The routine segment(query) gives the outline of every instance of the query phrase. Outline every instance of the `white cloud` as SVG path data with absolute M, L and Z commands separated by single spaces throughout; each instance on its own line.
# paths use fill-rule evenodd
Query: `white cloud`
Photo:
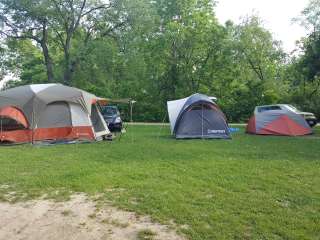
M 301 12 L 307 5 L 309 1 L 307 0 L 220 0 L 217 4 L 216 13 L 218 18 L 221 23 L 225 23 L 227 20 L 231 20 L 239 24 L 241 17 L 252 14 L 253 12 L 257 13 L 263 19 L 266 28 L 270 30 L 274 35 L 275 39 L 283 41 L 284 48 L 288 53 L 295 49 L 295 42 L 307 34 L 306 30 L 296 23 L 292 23 L 292 19 L 299 16 Z

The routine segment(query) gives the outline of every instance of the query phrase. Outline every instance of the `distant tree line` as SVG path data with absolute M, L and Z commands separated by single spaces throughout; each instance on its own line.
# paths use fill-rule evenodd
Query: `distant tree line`
M 320 117 L 320 0 L 312 0 L 296 21 L 309 29 L 310 34 L 299 40 L 295 54 L 286 54 L 282 49 L 281 42 L 275 40 L 270 32 L 264 28 L 263 23 L 258 16 L 246 16 L 239 25 L 229 21 L 222 25 L 217 20 L 215 13 L 215 2 L 211 0 L 73 0 L 0 0 L 0 80 L 9 73 L 17 78 L 6 83 L 6 87 L 35 83 L 50 83 L 57 82 L 81 88 L 101 96 L 112 98 L 132 98 L 136 100 L 134 121 L 162 121 L 166 112 L 166 101 L 184 97 L 197 92 L 217 97 L 219 104 L 231 122 L 247 121 L 256 105 L 279 103 L 291 103 L 304 110 L 314 112 Z

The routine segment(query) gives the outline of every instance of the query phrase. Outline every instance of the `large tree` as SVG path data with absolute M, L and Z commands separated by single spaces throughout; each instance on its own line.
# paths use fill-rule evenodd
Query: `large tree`
M 220 92 L 219 97 L 228 117 L 234 121 L 245 121 L 251 115 L 253 110 L 256 105 L 277 103 L 280 99 L 280 95 L 281 91 L 284 87 L 282 79 L 282 69 L 285 65 L 285 56 L 282 50 L 279 42 L 275 41 L 272 35 L 268 30 L 264 28 L 263 23 L 258 16 L 254 15 L 245 17 L 240 24 L 235 24 L 229 20 L 226 24 L 226 28 L 228 33 L 228 39 L 227 43 L 224 47 L 224 52 L 225 64 L 221 66 L 224 69 L 222 79 L 220 83 Z
M 320 116 L 320 64 L 320 0 L 311 0 L 306 8 L 304 9 L 299 17 L 294 20 L 306 28 L 308 35 L 302 38 L 298 43 L 298 55 L 293 57 L 292 60 L 287 68 L 286 75 L 290 85 L 290 90 L 288 99 L 306 110 L 312 111 L 316 113 Z
M 2 23 L 2 27 L 0 31 L 1 35 L 8 38 L 15 39 L 19 39 L 23 40 L 30 39 L 36 42 L 42 49 L 43 54 L 47 72 L 48 81 L 52 82 L 54 78 L 53 70 L 53 66 L 52 59 L 49 52 L 48 41 L 48 26 L 49 6 L 47 1 L 19 0 L 0 0 L 0 20 Z
M 5 73 L 5 68 L 4 64 L 3 64 L 5 60 L 4 61 L 5 49 L 4 50 L 5 46 L 2 45 L 0 41 L 0 82 L 4 79 Z
M 0 0 L 1 17 L 3 24 L 1 31 L 6 38 L 5 45 L 11 55 L 5 65 L 8 71 L 19 73 L 20 80 L 9 84 L 26 84 L 53 81 L 79 87 L 102 96 L 118 98 L 133 98 L 138 101 L 136 120 L 160 121 L 165 116 L 167 100 L 181 98 L 197 92 L 219 97 L 219 103 L 232 121 L 246 120 L 255 105 L 276 102 L 280 97 L 280 93 L 288 86 L 283 81 L 283 54 L 278 44 L 256 16 L 248 18 L 238 26 L 230 21 L 222 26 L 215 17 L 215 2 L 211 0 L 114 0 L 110 1 L 100 0 Z
M 56 81 L 54 74 L 54 69 L 53 57 L 51 53 L 52 46 L 56 45 L 62 49 L 63 53 L 63 82 L 68 85 L 71 85 L 73 75 L 77 66 L 83 58 L 81 54 L 87 46 L 93 36 L 105 37 L 118 28 L 122 27 L 127 21 L 125 14 L 121 13 L 121 1 L 109 1 L 107 2 L 96 0 L 0 0 L 0 20 L 3 25 L 0 32 L 3 36 L 12 39 L 23 40 L 30 39 L 40 46 L 43 54 L 48 80 L 50 82 Z
M 164 99 L 173 98 L 179 96 L 184 96 L 193 92 L 200 91 L 204 83 L 208 82 L 210 77 L 207 73 L 208 67 L 212 59 L 217 59 L 221 52 L 221 44 L 223 41 L 223 29 L 218 23 L 213 11 L 214 2 L 205 0 L 199 1 L 195 1 L 191 0 L 187 1 L 159 1 L 155 1 L 159 16 L 158 30 L 152 42 L 152 49 L 157 56 L 159 64 L 158 69 L 154 69 L 157 85 L 161 95 Z M 210 72 L 215 71 L 212 68 Z M 215 68 L 212 63 L 211 67 Z

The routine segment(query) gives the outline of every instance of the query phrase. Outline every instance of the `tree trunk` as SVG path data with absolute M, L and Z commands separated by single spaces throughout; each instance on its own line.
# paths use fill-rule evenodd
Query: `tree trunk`
M 47 29 L 47 25 L 46 21 L 44 21 L 42 27 L 42 38 L 41 40 L 39 39 L 42 49 L 44 58 L 46 69 L 47 74 L 48 82 L 52 83 L 54 81 L 53 64 L 52 60 L 50 56 L 49 50 L 47 44 L 48 34 Z
M 71 30 L 67 30 L 70 32 L 67 32 L 67 36 L 64 47 L 64 56 L 65 60 L 64 73 L 64 84 L 68 86 L 72 85 L 71 84 L 73 74 L 74 70 L 73 64 L 71 61 L 70 52 L 71 44 L 71 40 L 72 34 Z
M 42 40 L 38 39 L 38 44 L 39 42 L 41 46 L 44 59 L 44 61 L 47 71 L 48 82 L 52 83 L 54 81 L 53 70 L 53 65 L 52 60 L 50 56 L 49 50 L 47 44 L 48 40 L 47 21 L 45 20 L 42 24 Z
M 68 86 L 72 85 L 71 84 L 72 74 L 70 63 L 66 63 L 64 73 L 64 84 Z
M 41 44 L 41 45 L 43 52 L 44 59 L 45 63 L 46 69 L 47 74 L 48 82 L 52 83 L 54 80 L 53 67 L 53 63 L 51 58 L 49 52 L 48 48 L 45 42 L 43 40 Z

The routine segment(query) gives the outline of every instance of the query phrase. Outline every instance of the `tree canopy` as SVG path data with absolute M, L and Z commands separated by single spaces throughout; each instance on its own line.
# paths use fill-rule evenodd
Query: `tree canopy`
M 239 25 L 230 21 L 220 25 L 215 15 L 215 0 L 112 0 L 108 1 L 98 0 L 0 0 L 0 80 L 9 73 L 15 76 L 15 80 L 9 81 L 6 87 L 35 83 L 59 82 L 67 85 L 79 87 L 99 95 L 111 98 L 133 98 L 137 100 L 135 120 L 144 121 L 162 121 L 166 111 L 166 101 L 184 97 L 197 92 L 217 97 L 219 104 L 226 113 L 230 121 L 246 121 L 257 104 L 290 103 L 320 115 L 319 99 L 320 83 L 320 0 L 313 0 L 295 20 L 310 30 L 310 34 L 299 41 L 297 46 L 299 54 L 289 55 L 282 50 L 281 45 L 264 26 L 262 20 L 256 15 L 245 17 Z

